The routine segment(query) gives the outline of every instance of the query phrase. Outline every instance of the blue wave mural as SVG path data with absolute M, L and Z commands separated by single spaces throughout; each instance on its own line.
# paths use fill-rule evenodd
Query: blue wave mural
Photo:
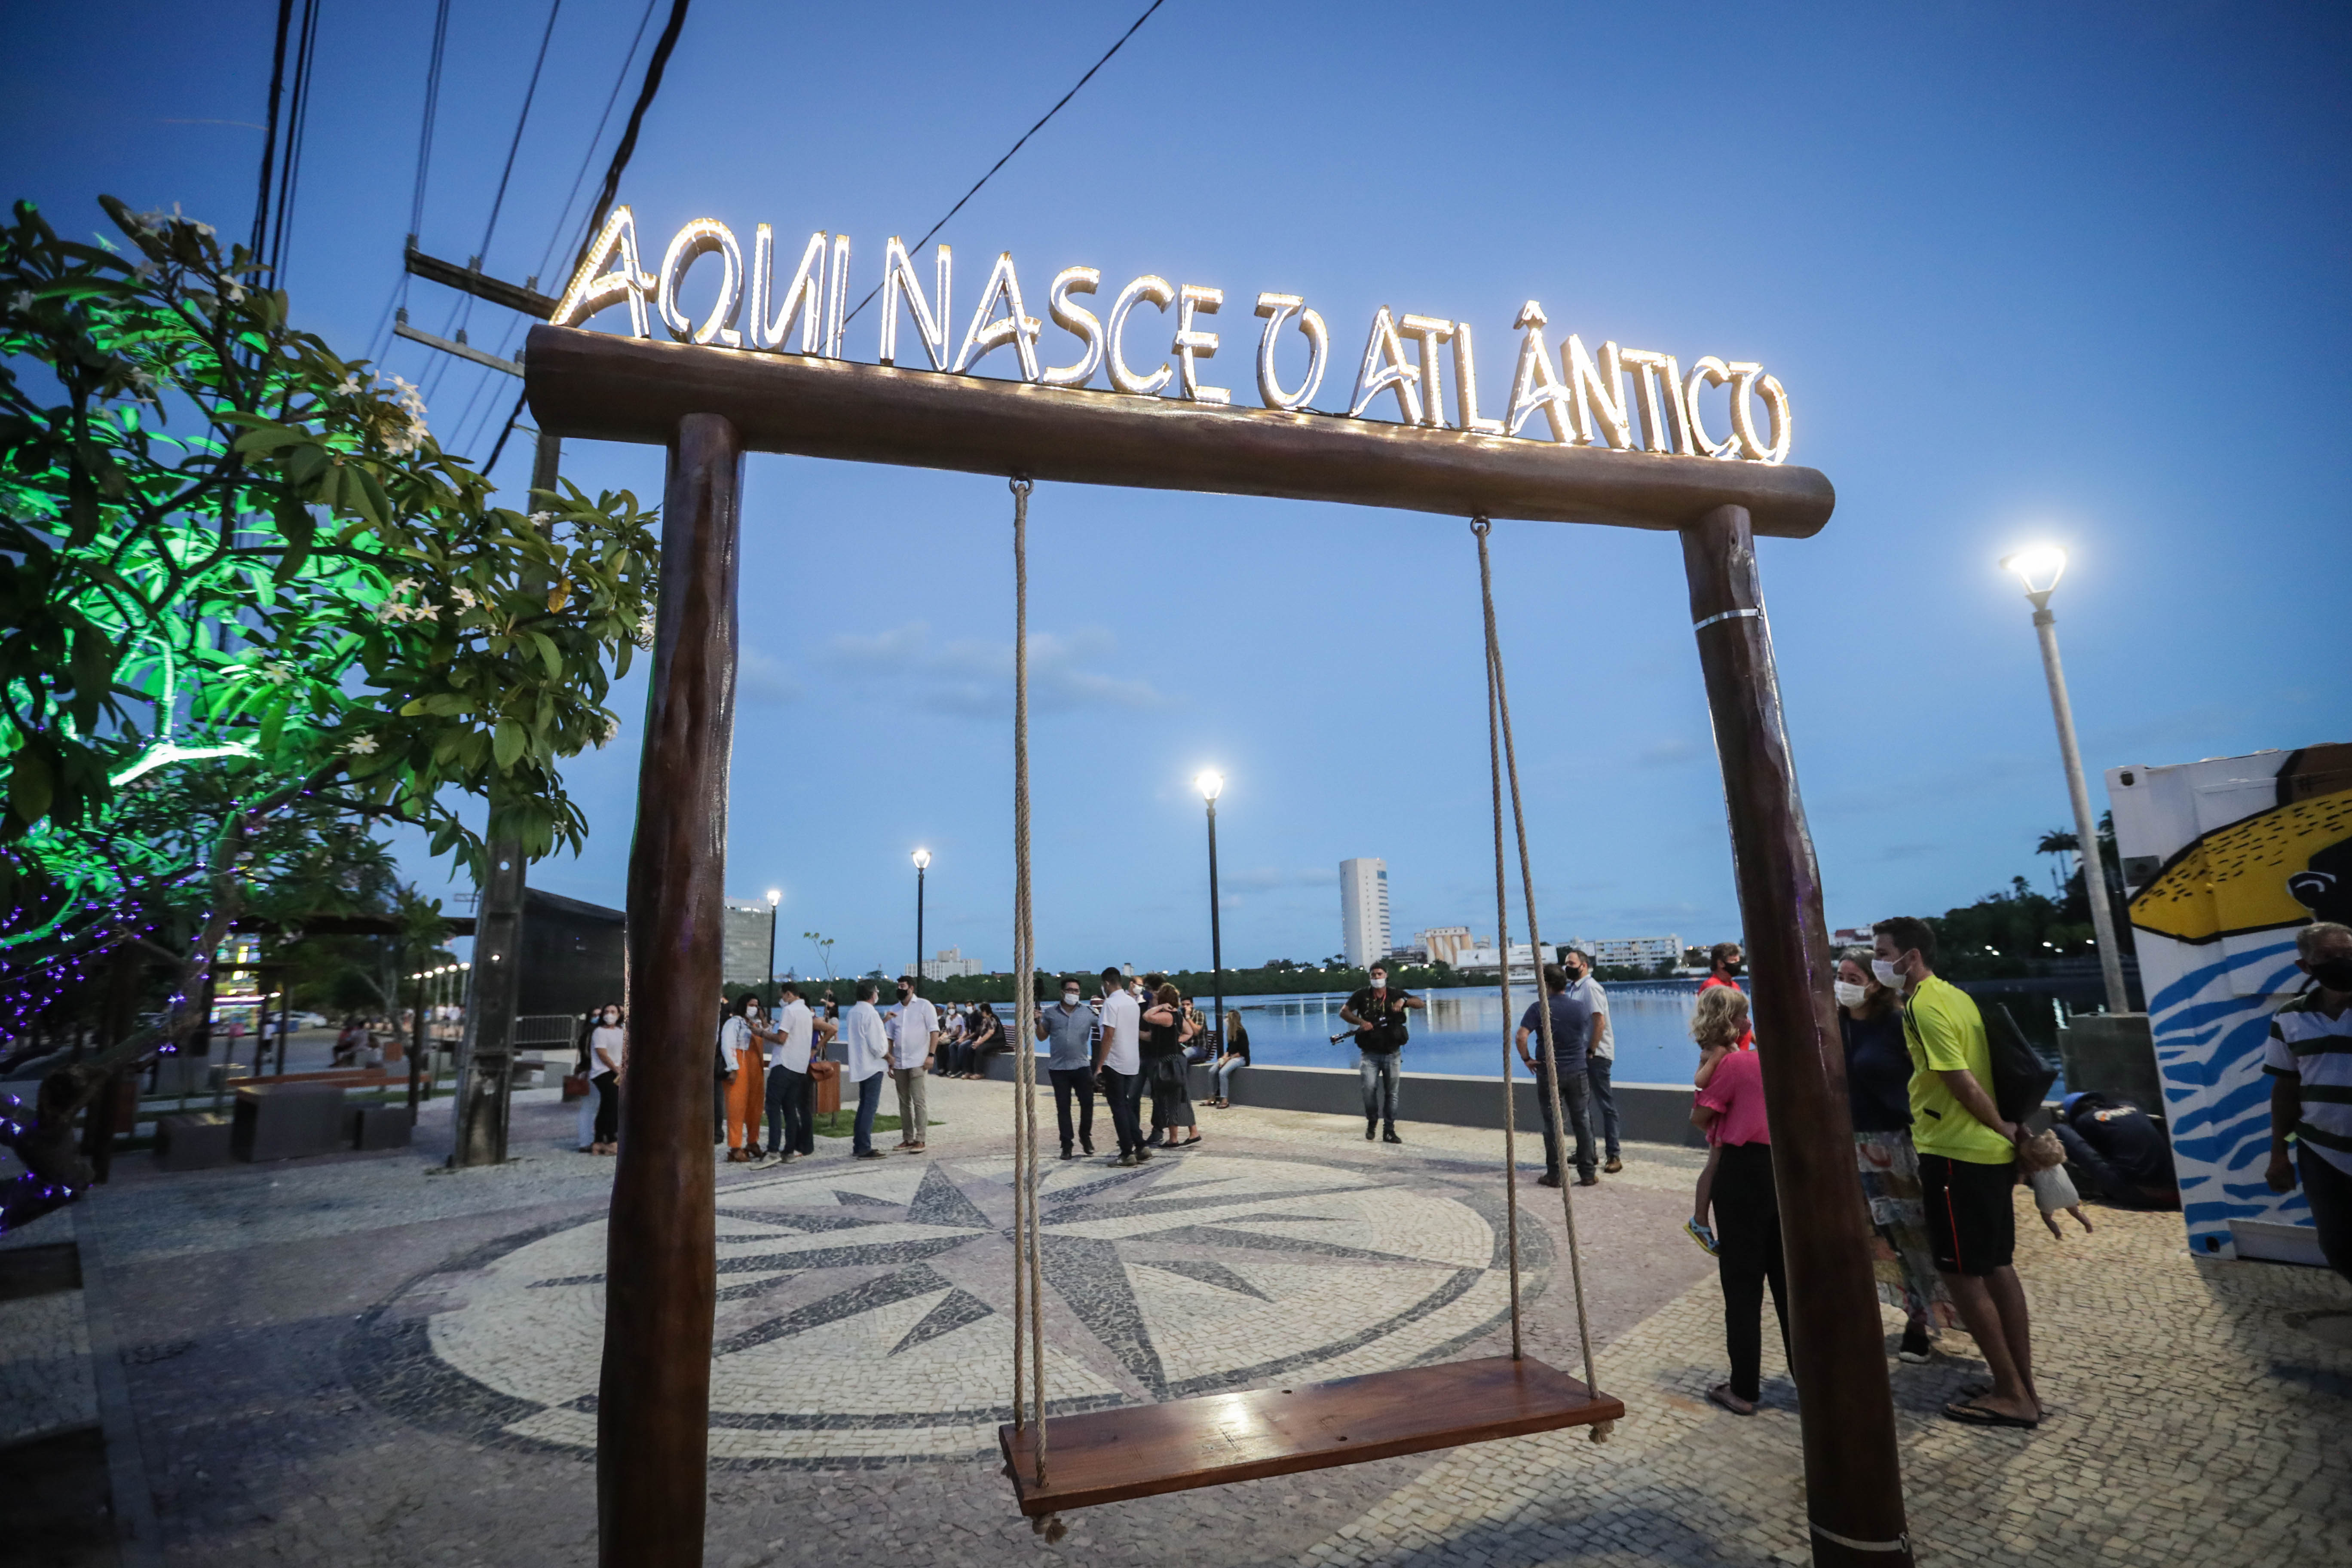
M 2157 973 L 2170 968 L 2151 949 L 2172 949 L 2163 956 L 2191 965 L 2149 998 L 2150 1019 L 2192 1252 L 2203 1255 L 2234 1255 L 2229 1226 L 2233 1218 L 2308 1224 L 2308 1206 L 2300 1190 L 2283 1195 L 2271 1193 L 2264 1180 L 2271 1139 L 2270 1079 L 2260 1070 L 2272 1013 L 2300 984 L 2291 932 L 2275 942 L 2225 955 L 2170 940 L 2143 929 L 2136 931 L 2144 966 Z

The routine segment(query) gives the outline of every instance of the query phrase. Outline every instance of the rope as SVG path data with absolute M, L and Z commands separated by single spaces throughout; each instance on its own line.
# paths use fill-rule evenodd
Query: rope
M 1588 1391 L 1598 1391 L 1572 1197 L 1572 1187 L 1566 1176 L 1563 1115 L 1550 1012 L 1541 982 L 1539 956 L 1541 947 L 1521 790 L 1516 763 L 1515 743 L 1493 597 L 1488 520 L 1480 515 L 1470 525 L 1477 541 L 1490 689 L 1490 752 L 1494 730 L 1499 730 L 1505 769 L 1507 773 L 1522 880 L 1523 901 L 1528 916 L 1531 955 L 1538 958 L 1538 1016 L 1550 1115 L 1548 1134 L 1551 1166 L 1561 1173 L 1560 1191 L 1577 1311 L 1578 1330 Z M 1507 936 L 1501 948 L 1507 1031 L 1509 950 Z M 1589 1428 L 1594 1442 L 1606 1442 L 1614 1423 L 1601 1422 Z M 1497 812 L 1497 864 L 1503 857 Z
M 1026 644 L 1026 516 L 1033 482 L 1018 476 L 1009 482 L 1014 500 L 1013 540 L 1016 593 L 1014 751 L 1015 957 L 1015 1194 L 1014 1405 L 1016 1430 L 1024 1426 L 1024 1398 L 1035 1414 L 1032 1430 L 1035 1477 L 1041 1486 L 1045 1480 L 1047 1444 L 1045 1418 L 1045 1355 L 1042 1316 L 1042 1251 L 1037 1193 L 1039 1163 L 1036 1121 L 1035 1053 Z M 1029 1338 L 1029 1385 L 1024 1389 L 1024 1330 Z
M 1519 1252 L 1512 1024 L 1508 954 L 1507 884 L 1503 822 L 1503 773 L 1496 699 L 1496 668 L 1490 586 L 1486 594 L 1486 678 L 1498 943 L 1503 958 L 1501 972 L 1504 1127 L 1506 1144 L 1507 1226 L 1509 1271 L 1512 1360 L 1524 1359 Z M 1482 516 L 1473 520 L 1472 529 L 1479 539 L 1483 584 L 1487 583 L 1486 537 L 1491 524 Z

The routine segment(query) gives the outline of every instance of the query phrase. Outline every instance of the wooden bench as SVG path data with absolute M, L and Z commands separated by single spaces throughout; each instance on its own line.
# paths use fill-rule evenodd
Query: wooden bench
M 1006 1424 L 998 1430 L 1023 1514 L 1034 1518 L 1057 1511 L 1198 1488 L 1305 1471 L 1622 1418 L 1624 1405 L 1538 1360 L 1496 1356 L 1293 1386 L 1259 1389 L 1047 1418 L 1045 1482 L 1038 1483 L 1033 1436 Z

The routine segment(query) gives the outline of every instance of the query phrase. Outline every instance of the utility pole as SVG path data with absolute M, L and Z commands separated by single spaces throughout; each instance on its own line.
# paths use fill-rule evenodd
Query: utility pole
M 459 1084 L 455 1142 L 448 1163 L 453 1167 L 502 1163 L 506 1159 L 513 1065 L 513 1027 L 519 993 L 519 959 L 526 889 L 525 860 L 519 839 L 499 837 L 488 844 L 488 874 L 478 916 L 472 1005 L 467 1009 L 467 1037 L 470 1046 Z M 536 436 L 532 491 L 555 489 L 561 455 L 560 439 L 542 431 Z M 497 820 L 499 804 L 494 785 L 490 816 Z
M 493 1164 L 505 1161 L 513 1066 L 513 1028 L 519 992 L 519 957 L 526 890 L 526 863 L 519 839 L 493 838 L 488 847 L 488 872 L 477 910 L 476 947 L 465 1021 L 451 1167 Z M 403 250 L 406 271 L 544 321 L 551 316 L 558 301 L 537 291 L 535 277 L 520 287 L 482 274 L 478 256 L 464 268 L 417 250 L 413 234 Z M 397 335 L 519 377 L 521 365 L 482 352 L 458 339 L 451 342 L 410 327 L 404 308 L 394 327 Z M 536 434 L 531 490 L 553 492 L 558 486 L 561 439 L 542 432 Z M 491 816 L 497 821 L 499 803 L 493 790 Z

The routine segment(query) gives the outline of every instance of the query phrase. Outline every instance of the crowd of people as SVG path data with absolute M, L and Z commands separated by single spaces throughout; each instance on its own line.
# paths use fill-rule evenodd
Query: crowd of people
M 1985 1016 L 1969 994 L 1936 973 L 1936 932 L 1924 920 L 1901 916 L 1876 923 L 1872 945 L 1838 953 L 1834 986 L 1853 1131 L 1856 1198 L 1868 1216 L 1880 1297 L 1905 1313 L 1900 1359 L 1928 1362 L 1940 1329 L 1965 1328 L 1991 1377 L 1942 1407 L 1946 1417 L 1969 1426 L 2034 1428 L 2045 1411 L 2034 1377 L 2030 1311 L 2015 1263 L 2014 1187 L 2026 1184 L 2053 1236 L 2066 1214 L 2087 1233 L 2084 1194 L 2130 1209 L 2179 1209 L 2180 1200 L 2166 1135 L 2143 1109 L 2094 1089 L 2067 1093 L 2048 1129 L 2034 1133 L 2003 1110 Z M 734 1162 L 782 1163 L 814 1152 L 814 1085 L 835 1072 L 856 1090 L 852 1157 L 884 1159 L 874 1140 L 885 1078 L 896 1092 L 903 1152 L 925 1150 L 928 1077 L 979 1078 L 1011 1044 L 992 1007 L 940 1010 L 902 975 L 886 1009 L 876 979 L 858 980 L 848 1007 L 785 981 L 772 1017 L 749 992 L 733 1000 L 719 1028 L 714 1078 L 714 1134 Z M 1116 1165 L 1131 1166 L 1204 1142 L 1188 1082 L 1192 1065 L 1210 1068 L 1212 1109 L 1230 1106 L 1234 1076 L 1251 1062 L 1247 1030 L 1235 1012 L 1216 1030 L 1165 976 L 1104 969 L 1095 996 L 1072 977 L 1033 1020 L 1054 1091 L 1062 1159 L 1095 1155 L 1095 1101 L 1106 1102 Z M 1718 1265 L 1730 1374 L 1707 1397 L 1734 1414 L 1752 1415 L 1760 1397 L 1761 1307 L 1768 1293 L 1787 1341 L 1786 1280 L 1761 1067 L 1737 942 L 1716 946 L 1689 1026 L 1699 1053 L 1691 1120 L 1709 1144 L 1685 1230 Z M 2327 1262 L 2352 1279 L 2352 928 L 2317 921 L 2296 934 L 2307 990 L 2273 1016 L 2264 1068 L 2273 1081 L 2273 1189 L 2305 1189 Z M 1572 1161 L 1580 1185 L 1622 1168 L 1607 998 L 1581 952 L 1543 968 L 1544 997 L 1528 1006 L 1513 1036 L 1546 1125 L 1544 1185 L 1560 1185 Z M 1377 963 L 1340 1011 L 1359 1050 L 1366 1139 L 1400 1142 L 1401 1053 L 1422 999 L 1391 986 Z M 611 1004 L 583 1031 L 579 1068 L 595 1091 L 582 1108 L 582 1152 L 614 1153 L 628 1049 L 623 1009 Z

